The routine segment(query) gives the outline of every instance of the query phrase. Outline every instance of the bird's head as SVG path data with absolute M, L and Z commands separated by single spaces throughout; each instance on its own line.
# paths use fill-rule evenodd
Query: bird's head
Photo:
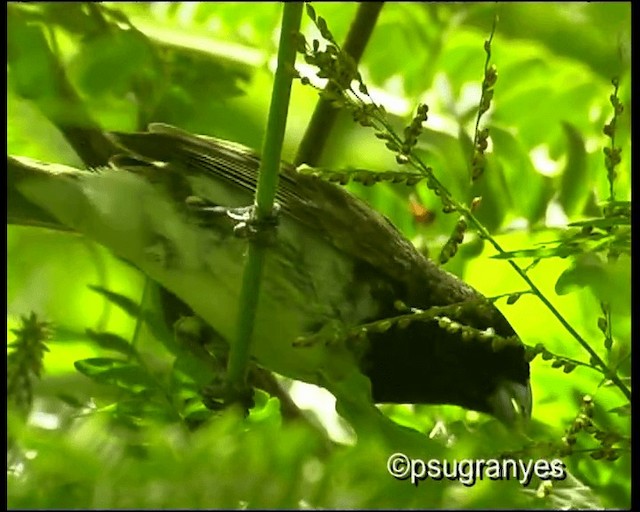
M 485 339 L 469 339 L 462 336 L 460 332 L 443 330 L 437 321 L 422 322 L 417 321 L 402 329 L 391 329 L 383 334 L 370 336 L 370 347 L 363 368 L 371 380 L 374 401 L 380 403 L 451 404 L 492 415 L 507 425 L 514 425 L 530 418 L 532 409 L 532 395 L 529 377 L 529 367 L 524 346 L 514 337 L 511 343 L 497 344 Z

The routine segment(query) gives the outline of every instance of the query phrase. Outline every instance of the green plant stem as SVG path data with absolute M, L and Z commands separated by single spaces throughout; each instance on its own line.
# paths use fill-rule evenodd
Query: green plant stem
M 607 176 L 609 184 L 609 195 L 608 202 L 615 202 L 615 190 L 614 186 L 615 182 L 615 168 L 616 164 L 612 162 L 611 170 L 607 169 Z M 615 104 L 614 107 L 614 114 L 609 126 L 611 126 L 611 132 L 610 139 L 611 141 L 610 148 L 612 155 L 615 151 L 615 139 L 618 114 Z M 618 79 L 614 79 L 613 82 L 614 88 L 614 92 L 612 96 L 612 104 L 614 99 L 617 101 L 619 85 Z
M 271 216 L 277 187 L 280 161 L 288 110 L 296 51 L 294 36 L 298 33 L 302 14 L 303 4 L 299 2 L 286 2 L 284 6 L 278 53 L 278 60 L 271 100 L 256 193 L 255 207 L 255 216 L 258 224 Z M 248 255 L 243 274 L 236 328 L 236 336 L 235 343 L 231 345 L 227 370 L 227 383 L 230 391 L 240 390 L 244 387 L 252 337 L 259 296 L 261 279 L 267 247 L 262 243 L 252 241 L 248 247 Z
M 489 69 L 491 57 L 491 45 L 496 29 L 498 18 L 497 20 L 497 14 L 494 16 L 493 23 L 490 35 L 486 43 L 485 49 L 486 55 L 483 74 L 486 78 Z M 481 119 L 485 113 L 480 109 L 478 109 L 475 125 L 473 147 L 475 148 L 478 143 L 479 128 Z M 485 85 L 485 81 L 483 80 L 482 92 L 480 102 L 481 105 L 484 100 L 487 89 Z
M 294 162 L 296 166 L 303 164 L 314 166 L 318 164 L 327 140 L 336 121 L 339 111 L 326 99 L 320 96 L 299 147 Z M 357 66 L 363 54 L 374 28 L 383 5 L 383 2 L 361 2 L 341 50 L 351 56 Z M 327 91 L 337 92 L 338 88 L 332 81 L 327 84 Z

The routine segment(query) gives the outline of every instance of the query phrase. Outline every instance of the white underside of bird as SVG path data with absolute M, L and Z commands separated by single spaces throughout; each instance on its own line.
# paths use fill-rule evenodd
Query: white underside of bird
M 108 168 L 84 172 L 58 165 L 40 164 L 47 167 L 47 172 L 21 181 L 18 188 L 26 198 L 45 209 L 68 227 L 104 245 L 181 298 L 227 340 L 234 340 L 243 265 L 239 264 L 247 254 L 248 241 L 233 235 L 231 221 L 226 230 L 205 228 L 186 216 L 176 205 L 174 200 L 142 176 L 120 169 Z M 366 284 L 354 283 L 353 262 L 292 219 L 283 216 L 278 234 L 279 251 L 297 251 L 288 258 L 271 258 L 267 252 L 251 352 L 257 362 L 282 375 L 326 387 L 337 395 L 342 385 L 360 379 L 357 363 L 352 353 L 341 343 L 315 343 L 302 347 L 293 344 L 297 339 L 315 334 L 319 329 L 340 331 L 375 315 L 378 308 Z M 246 205 L 246 195 L 218 182 L 213 185 L 207 178 L 190 177 L 190 185 L 197 195 L 213 203 L 233 208 Z M 347 291 L 358 300 L 344 301 Z M 352 399 L 360 393 L 351 388 Z

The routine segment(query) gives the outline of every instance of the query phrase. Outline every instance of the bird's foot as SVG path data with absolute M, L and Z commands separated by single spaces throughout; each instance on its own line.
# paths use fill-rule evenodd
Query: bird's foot
M 270 243 L 274 241 L 279 218 L 280 204 L 274 203 L 273 210 L 268 216 L 260 218 L 257 214 L 257 209 L 255 205 L 241 208 L 230 209 L 227 213 L 228 216 L 237 221 L 234 231 L 235 235 L 241 238 L 248 238 L 256 241 Z
M 254 205 L 243 207 L 227 207 L 216 205 L 200 197 L 194 196 L 189 196 L 186 201 L 187 205 L 190 209 L 194 210 L 201 214 L 210 215 L 217 217 L 222 216 L 228 217 L 236 222 L 233 231 L 237 237 L 251 239 L 258 242 L 269 243 L 273 242 L 275 238 L 276 228 L 279 222 L 280 204 L 274 203 L 272 212 L 268 216 L 259 218 L 256 212 L 256 206 Z
M 253 389 L 246 385 L 241 388 L 236 388 L 231 386 L 222 378 L 217 376 L 211 383 L 203 388 L 201 392 L 203 403 L 208 409 L 218 411 L 236 405 L 240 406 L 245 416 L 248 415 L 248 411 L 255 405 Z

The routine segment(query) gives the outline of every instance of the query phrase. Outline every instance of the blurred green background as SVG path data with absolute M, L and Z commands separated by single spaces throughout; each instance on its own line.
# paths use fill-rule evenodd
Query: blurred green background
M 9 457 L 8 507 L 73 508 L 360 507 L 589 508 L 630 506 L 630 453 L 627 447 L 614 462 L 591 457 L 596 440 L 585 434 L 574 453 L 563 459 L 571 475 L 551 487 L 485 480 L 472 488 L 453 481 L 425 482 L 417 487 L 393 479 L 386 473 L 386 454 L 376 443 L 326 447 L 326 436 L 282 420 L 275 400 L 263 396 L 245 424 L 232 414 L 217 416 L 195 432 L 186 432 L 179 413 L 160 399 L 157 409 L 127 416 L 123 403 L 131 396 L 110 381 L 102 385 L 75 370 L 74 361 L 113 354 L 85 334 L 85 328 L 114 333 L 130 341 L 136 329 L 136 319 L 87 286 L 95 284 L 153 309 L 153 289 L 139 273 L 98 246 L 76 236 L 30 227 L 7 227 L 8 339 L 13 342 L 20 317 L 34 311 L 55 326 L 41 381 L 36 381 L 28 422 L 9 408 L 9 437 L 22 449 Z M 478 217 L 506 250 L 534 249 L 565 236 L 567 223 L 598 216 L 609 190 L 602 148 L 609 143 L 602 130 L 611 117 L 612 77 L 620 78 L 619 98 L 626 109 L 618 119 L 615 144 L 623 148 L 615 188 L 617 201 L 630 201 L 630 3 L 387 3 L 384 7 L 359 67 L 365 81 L 398 130 L 408 123 L 419 100 L 430 105 L 430 117 L 418 147 L 425 161 L 459 201 L 483 195 Z M 105 130 L 137 130 L 156 120 L 260 149 L 269 103 L 282 5 L 277 3 L 107 3 L 8 3 L 7 153 L 78 166 L 83 164 L 49 118 L 74 120 L 78 103 Z M 558 445 L 580 410 L 582 395 L 592 395 L 602 429 L 630 437 L 630 415 L 609 412 L 628 404 L 623 395 L 587 366 L 568 374 L 537 357 L 532 364 L 533 420 L 527 436 L 514 440 L 493 420 L 453 407 L 385 407 L 385 411 L 399 422 L 430 434 L 432 442 L 448 447 L 447 458 L 490 458 L 509 450 L 532 449 L 527 458 L 540 456 L 542 446 Z M 630 256 L 624 253 L 613 263 L 596 251 L 566 258 L 544 258 L 528 274 L 576 329 L 627 383 L 630 375 Z M 381 184 L 374 187 L 348 186 L 390 218 L 416 245 L 434 257 L 449 236 L 457 218 L 441 213 L 440 202 L 423 184 L 413 187 Z M 527 345 L 542 343 L 550 352 L 589 363 L 588 356 L 537 298 L 527 294 L 514 304 L 496 303 Z M 341 114 L 322 158 L 323 167 L 396 170 L 395 157 L 368 131 Z M 470 232 L 460 252 L 445 266 L 489 297 L 524 290 L 525 283 Z M 497 10 L 499 19 L 491 55 L 499 76 L 491 111 L 482 119 L 491 132 L 487 171 L 477 184 L 469 186 L 470 153 L 485 58 L 483 47 Z M 316 91 L 295 81 L 283 157 L 292 160 L 318 98 Z M 175 356 L 143 327 L 136 348 L 155 383 L 173 373 Z M 338 41 L 343 41 L 358 4 L 330 2 L 315 5 Z M 613 345 L 608 349 L 598 325 L 602 301 L 610 304 Z M 432 221 L 421 224 L 411 213 L 412 202 L 434 213 Z M 302 29 L 308 39 L 320 36 L 305 16 Z M 60 88 L 61 72 L 77 97 L 73 100 Z M 525 268 L 534 258 L 517 260 Z

